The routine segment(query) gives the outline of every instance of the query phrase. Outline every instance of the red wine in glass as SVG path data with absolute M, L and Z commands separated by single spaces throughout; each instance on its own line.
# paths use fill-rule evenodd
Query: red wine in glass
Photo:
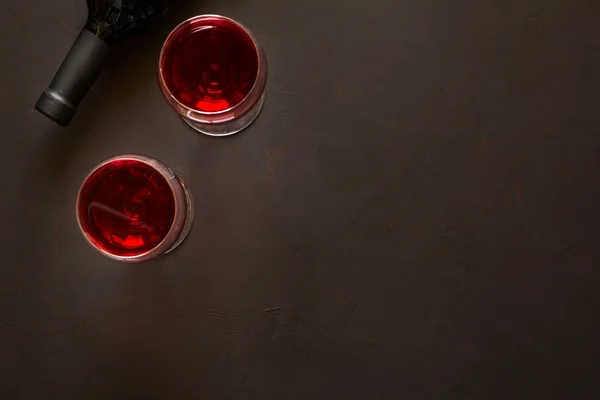
M 240 24 L 225 17 L 213 15 L 204 15 L 185 21 L 173 30 L 165 42 L 160 56 L 159 79 L 163 93 L 168 101 L 193 128 L 210 135 L 226 135 L 235 133 L 246 127 L 258 116 L 263 104 L 267 73 L 266 57 L 257 41 L 247 29 Z
M 146 156 L 134 155 L 127 155 L 110 159 L 96 167 L 87 177 L 81 187 L 77 202 L 77 210 L 78 222 L 85 237 L 97 250 L 106 256 L 117 261 L 134 262 L 144 261 L 165 253 L 176 247 L 185 238 L 191 226 L 193 212 L 190 193 L 180 179 L 165 165 Z

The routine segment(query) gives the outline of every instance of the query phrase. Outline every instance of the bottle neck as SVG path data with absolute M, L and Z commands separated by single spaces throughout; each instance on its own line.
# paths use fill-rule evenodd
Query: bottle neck
M 63 126 L 68 125 L 77 110 L 78 105 L 86 94 L 101 71 L 102 67 L 108 56 L 111 45 L 125 35 L 154 25 L 161 19 L 168 7 L 170 1 L 166 0 L 87 0 L 89 15 L 87 22 L 56 74 L 48 89 L 44 91 L 35 106 L 37 110 Z
M 109 54 L 110 46 L 105 42 L 84 28 L 77 38 L 48 88 L 44 92 L 36 104 L 36 109 L 62 126 L 67 126 L 76 112 L 79 104 L 100 73 Z

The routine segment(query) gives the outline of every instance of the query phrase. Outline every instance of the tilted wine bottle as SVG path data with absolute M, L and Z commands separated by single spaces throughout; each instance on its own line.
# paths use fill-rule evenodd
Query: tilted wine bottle
M 171 2 L 167 0 L 87 0 L 88 16 L 86 23 L 57 72 L 48 89 L 43 92 L 35 106 L 37 110 L 62 126 L 67 126 L 77 111 L 78 106 L 100 73 L 110 51 L 111 46 L 124 36 L 147 27 L 154 26 L 164 14 Z

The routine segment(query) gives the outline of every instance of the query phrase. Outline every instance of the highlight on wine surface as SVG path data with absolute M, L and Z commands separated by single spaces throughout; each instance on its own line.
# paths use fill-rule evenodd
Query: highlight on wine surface
M 225 136 L 239 132 L 251 124 L 258 116 L 263 106 L 268 72 L 266 56 L 258 41 L 249 30 L 239 23 L 229 18 L 217 15 L 201 15 L 185 21 L 176 27 L 167 38 L 162 48 L 159 60 L 159 84 L 165 99 L 193 129 L 212 136 Z
M 163 0 L 87 0 L 88 16 L 84 26 L 58 70 L 49 86 L 40 97 L 35 106 L 37 110 L 62 126 L 67 126 L 75 115 L 79 105 L 100 73 L 105 62 L 110 52 L 110 47 L 119 40 L 132 33 L 156 25 L 168 9 L 171 1 Z
M 115 261 L 134 263 L 150 260 L 174 250 L 187 237 L 193 222 L 193 202 L 188 188 L 172 170 L 162 163 L 147 156 L 130 154 L 111 158 L 98 165 L 85 179 L 79 191 L 76 207 L 77 220 L 84 237 L 101 254 Z

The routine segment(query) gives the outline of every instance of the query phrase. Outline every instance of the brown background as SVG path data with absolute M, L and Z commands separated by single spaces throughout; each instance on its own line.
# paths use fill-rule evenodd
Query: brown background
M 598 236 L 600 193 L 600 3 L 596 0 L 318 0 L 210 0 L 182 2 L 159 29 L 122 43 L 70 127 L 63 130 L 32 110 L 33 105 L 54 74 L 83 23 L 86 11 L 83 0 L 0 1 L 0 150 L 2 190 L 0 208 L 0 397 L 11 399 L 183 399 L 428 399 L 597 398 L 599 369 L 600 255 Z M 214 12 L 232 17 L 249 26 L 265 46 L 270 66 L 267 103 L 258 121 L 243 133 L 227 139 L 212 139 L 189 130 L 160 96 L 155 77 L 158 52 L 167 32 L 185 17 Z M 93 166 L 109 156 L 130 151 L 152 155 L 173 167 L 189 183 L 196 202 L 195 227 L 184 245 L 170 256 L 143 265 L 123 266 L 101 258 L 82 240 L 74 216 L 74 201 L 80 181 Z

